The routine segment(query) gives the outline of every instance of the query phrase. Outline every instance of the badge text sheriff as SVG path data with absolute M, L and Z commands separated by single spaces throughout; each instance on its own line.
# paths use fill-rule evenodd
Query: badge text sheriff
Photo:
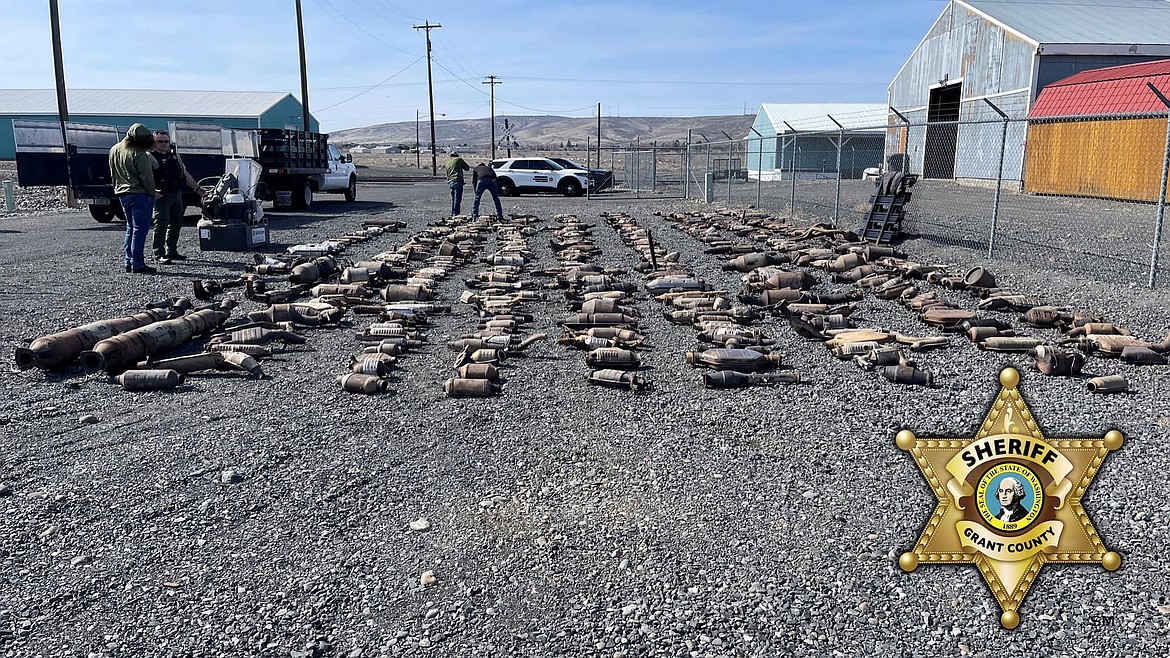
M 982 462 L 999 457 L 1010 456 L 1019 456 L 1046 464 L 1056 461 L 1059 455 L 1052 449 L 1044 444 L 1038 443 L 1026 438 L 1008 438 L 1000 437 L 976 442 L 963 451 L 961 455 L 964 463 L 970 468 Z

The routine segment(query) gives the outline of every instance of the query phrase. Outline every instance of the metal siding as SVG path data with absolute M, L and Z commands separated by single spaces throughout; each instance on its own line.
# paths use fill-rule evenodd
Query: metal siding
M 988 121 L 984 123 L 960 124 L 956 151 L 955 178 L 994 179 L 997 175 L 1001 142 L 1003 141 L 1003 126 L 998 115 L 983 100 L 963 103 L 961 110 L 960 121 Z M 1005 180 L 1019 181 L 1022 170 L 1024 141 L 1026 133 L 1026 124 L 1018 121 L 1009 122 L 1005 152 L 1003 176 Z M 996 98 L 991 101 L 1014 120 L 1026 117 L 1028 92 L 1022 92 Z
M 299 128 L 302 124 L 302 106 L 298 99 L 287 96 L 279 102 L 261 114 L 259 116 L 258 126 L 262 128 L 283 128 L 287 125 L 293 125 Z M 313 132 L 320 132 L 319 121 L 310 115 L 310 126 Z
M 1163 0 L 1031 0 L 1025 2 L 1008 2 L 1001 0 L 963 0 L 968 4 L 1039 43 L 1128 44 L 1165 44 L 1170 33 L 1170 4 Z
M 1034 97 L 1038 96 L 1045 86 L 1084 71 L 1122 65 L 1167 59 L 1157 56 L 1099 56 L 1041 55 L 1040 60 L 1040 66 L 1037 87 L 1034 91 Z
M 127 127 L 134 123 L 140 123 L 152 129 L 167 129 L 169 122 L 215 124 L 225 128 L 256 129 L 256 119 L 233 117 L 201 117 L 185 116 L 147 117 L 124 115 L 90 115 L 71 112 L 70 117 L 72 122 Z M 0 115 L 0 159 L 9 160 L 15 158 L 15 145 L 13 140 L 12 119 L 22 119 L 56 121 L 56 114 Z
M 290 98 L 290 94 L 276 92 L 172 90 L 91 89 L 68 89 L 70 114 L 165 116 L 181 114 L 203 118 L 225 116 L 255 118 L 284 99 Z M 56 113 L 57 108 L 55 91 L 51 89 L 0 89 L 0 114 L 33 114 Z

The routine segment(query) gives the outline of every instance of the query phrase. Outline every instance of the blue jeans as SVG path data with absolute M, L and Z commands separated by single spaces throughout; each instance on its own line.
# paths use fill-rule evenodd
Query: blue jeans
M 476 184 L 472 216 L 478 219 L 481 196 L 485 191 L 490 192 L 495 204 L 497 212 L 497 218 L 503 220 L 503 213 L 499 195 L 497 183 L 495 178 L 479 178 Z
M 122 195 L 119 199 L 126 215 L 126 231 L 124 241 L 124 249 L 125 265 L 132 268 L 144 268 L 144 250 L 147 234 L 151 228 L 154 199 L 153 195 L 135 193 Z
M 448 184 L 451 191 L 452 203 L 452 216 L 460 214 L 461 205 L 463 193 L 464 182 L 460 181 L 449 181 Z

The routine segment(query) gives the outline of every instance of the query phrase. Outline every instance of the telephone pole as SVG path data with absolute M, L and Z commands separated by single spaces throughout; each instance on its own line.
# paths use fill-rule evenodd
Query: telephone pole
M 299 50 L 299 56 L 301 87 L 302 116 L 303 130 L 309 133 L 311 128 L 308 92 L 306 55 L 304 36 L 301 1 L 296 0 L 295 6 L 297 23 Z
M 495 75 L 487 75 L 488 80 L 480 83 L 490 85 L 490 93 L 491 133 L 491 157 L 494 161 L 496 157 L 495 119 L 494 104 L 494 87 L 501 83 Z
M 437 176 L 436 134 L 435 129 L 435 116 L 433 92 L 432 61 L 432 48 L 430 36 L 430 30 L 443 27 L 439 24 L 430 24 L 428 19 L 423 26 L 415 25 L 411 27 L 417 30 L 424 30 L 426 37 L 426 49 L 428 80 L 428 88 L 430 115 L 431 149 L 432 153 L 432 175 Z
M 71 173 L 71 159 L 69 155 L 69 144 L 66 125 L 70 118 L 68 113 L 66 86 L 64 72 L 58 3 L 57 0 L 49 0 L 51 31 L 59 125 L 65 158 L 67 183 L 66 188 L 66 202 L 68 207 L 73 208 L 74 202 Z

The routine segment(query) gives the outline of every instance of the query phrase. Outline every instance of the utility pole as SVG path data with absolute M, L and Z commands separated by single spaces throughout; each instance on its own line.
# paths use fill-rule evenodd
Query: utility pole
M 417 108 L 416 111 L 416 167 L 421 169 L 421 154 L 419 136 L 419 111 Z
M 304 37 L 301 0 L 296 0 L 295 6 L 296 12 L 298 36 L 299 47 L 300 67 L 301 89 L 302 95 L 301 99 L 302 105 L 303 129 L 306 132 L 310 132 L 311 127 L 310 120 L 307 75 L 306 53 Z
M 439 24 L 429 24 L 429 20 L 424 22 L 423 26 L 413 25 L 413 29 L 425 31 L 426 39 L 426 50 L 428 77 L 428 87 L 430 114 L 431 147 L 432 155 L 432 175 L 437 176 L 437 165 L 434 100 L 433 94 L 432 59 L 432 48 L 430 36 L 430 30 L 443 27 Z
M 65 157 L 67 178 L 66 193 L 66 202 L 68 207 L 74 207 L 74 201 L 71 174 L 71 162 L 66 127 L 66 123 L 69 119 L 63 61 L 58 2 L 57 0 L 49 0 L 50 12 L 57 101 L 60 130 Z
M 490 85 L 490 93 L 491 133 L 491 157 L 494 161 L 496 157 L 495 119 L 494 102 L 494 87 L 501 83 L 495 75 L 487 75 L 488 80 L 480 83 Z

